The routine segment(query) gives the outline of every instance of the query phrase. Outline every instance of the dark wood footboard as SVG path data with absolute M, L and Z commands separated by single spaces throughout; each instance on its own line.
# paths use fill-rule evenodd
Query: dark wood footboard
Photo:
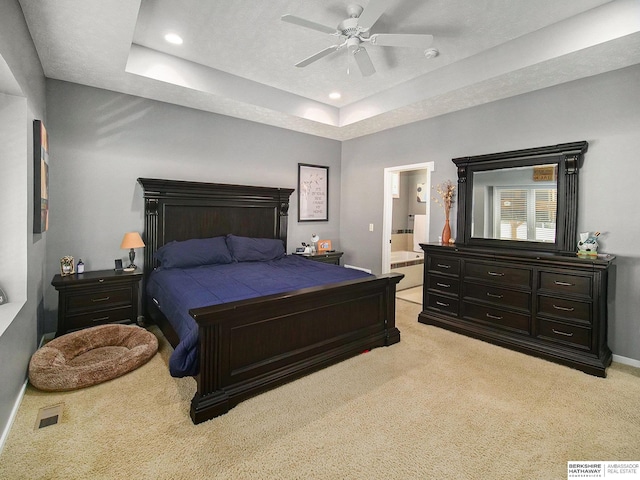
M 191 416 L 194 423 L 199 423 L 225 413 L 246 398 L 375 347 L 391 345 L 400 341 L 400 333 L 395 324 L 395 292 L 402 275 L 391 274 L 378 277 L 345 282 L 221 305 L 190 310 L 199 326 L 200 336 L 200 372 L 197 378 L 197 391 L 192 401 Z

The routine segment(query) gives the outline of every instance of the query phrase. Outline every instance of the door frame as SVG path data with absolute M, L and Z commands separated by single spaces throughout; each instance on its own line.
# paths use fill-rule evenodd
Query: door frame
M 382 273 L 390 273 L 391 234 L 393 206 L 392 187 L 392 177 L 394 173 L 399 173 L 405 171 L 426 170 L 426 176 L 425 183 L 429 192 L 431 188 L 431 173 L 436 169 L 433 161 L 427 162 L 384 168 L 383 211 L 382 240 Z M 428 238 L 430 219 L 430 197 L 427 197 L 426 208 L 427 221 L 425 227 L 427 231 L 427 238 Z

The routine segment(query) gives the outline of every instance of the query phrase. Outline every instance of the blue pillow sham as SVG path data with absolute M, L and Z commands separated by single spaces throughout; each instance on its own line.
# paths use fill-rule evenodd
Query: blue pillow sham
M 281 258 L 286 255 L 284 244 L 282 240 L 277 239 L 242 237 L 229 234 L 226 238 L 229 249 L 233 257 L 237 262 L 254 261 L 267 261 Z
M 214 237 L 201 239 L 192 239 L 184 241 L 174 241 L 166 244 L 157 250 L 155 257 L 160 263 L 160 268 L 186 268 L 204 265 L 233 263 L 233 258 L 226 243 L 225 236 Z

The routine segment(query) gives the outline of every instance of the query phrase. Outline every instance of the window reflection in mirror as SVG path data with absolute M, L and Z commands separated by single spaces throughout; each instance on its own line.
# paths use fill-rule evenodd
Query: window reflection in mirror
M 557 164 L 540 165 L 473 172 L 473 187 L 471 237 L 478 238 L 555 243 L 557 208 Z

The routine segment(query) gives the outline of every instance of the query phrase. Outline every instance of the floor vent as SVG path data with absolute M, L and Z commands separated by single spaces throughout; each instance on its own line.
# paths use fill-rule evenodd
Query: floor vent
M 64 403 L 60 403 L 55 405 L 41 408 L 38 412 L 35 428 L 36 430 L 59 423 L 62 417 L 62 414 Z

